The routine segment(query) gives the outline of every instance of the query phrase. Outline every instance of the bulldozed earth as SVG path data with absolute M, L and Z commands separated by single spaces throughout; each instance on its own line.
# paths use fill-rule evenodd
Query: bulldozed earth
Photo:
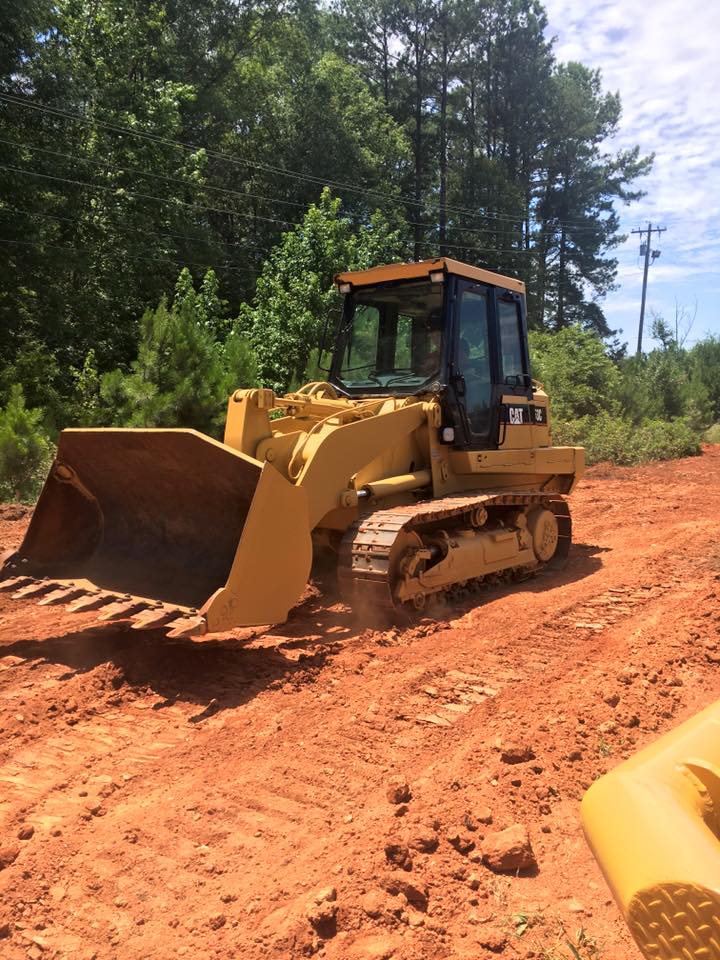
M 287 624 L 192 641 L 95 622 L 97 616 L 0 596 L 0 957 L 105 960 L 326 957 L 331 960 L 507 957 L 546 960 L 639 959 L 582 836 L 578 803 L 593 779 L 720 696 L 720 447 L 707 447 L 699 458 L 633 468 L 593 467 L 571 499 L 575 540 L 566 569 L 466 596 L 401 627 L 357 619 L 332 591 L 310 588 Z M 28 521 L 26 508 L 0 507 L 0 553 L 18 545 Z

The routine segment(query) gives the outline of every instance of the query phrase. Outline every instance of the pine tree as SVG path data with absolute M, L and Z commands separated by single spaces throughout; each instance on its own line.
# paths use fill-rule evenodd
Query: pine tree
M 249 346 L 234 329 L 223 342 L 216 339 L 215 330 L 219 316 L 211 313 L 221 305 L 215 280 L 207 275 L 200 291 L 196 291 L 188 271 L 182 271 L 176 284 L 175 300 L 170 308 L 163 297 L 156 309 L 146 311 L 141 319 L 137 359 L 131 362 L 129 374 L 117 369 L 103 377 L 101 392 L 103 400 L 114 413 L 114 420 L 120 425 L 147 427 L 191 427 L 219 436 L 224 422 L 227 395 L 239 386 L 252 386 L 256 379 L 254 358 Z
M 626 238 L 618 234 L 619 221 L 615 201 L 628 203 L 643 195 L 628 185 L 649 170 L 652 158 L 640 158 L 638 147 L 613 155 L 603 151 L 603 146 L 616 130 L 620 115 L 619 96 L 602 92 L 600 73 L 576 62 L 558 67 L 552 79 L 551 94 L 551 112 L 553 123 L 544 152 L 544 172 L 537 199 L 538 247 L 541 255 L 535 295 L 547 323 L 556 329 L 578 322 L 606 336 L 611 335 L 598 301 L 613 288 L 618 262 L 606 254 Z

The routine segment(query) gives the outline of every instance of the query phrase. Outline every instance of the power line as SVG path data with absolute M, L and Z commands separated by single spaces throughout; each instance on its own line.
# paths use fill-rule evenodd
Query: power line
M 248 219 L 274 223 L 290 227 L 296 226 L 289 221 L 243 213 L 239 211 L 209 207 L 191 203 L 175 198 L 164 198 L 129 190 L 127 188 L 103 184 L 94 184 L 25 169 L 5 164 L 0 164 L 0 169 L 4 169 L 27 175 L 101 191 L 111 192 L 117 195 L 120 191 L 127 196 L 169 204 L 180 205 L 187 208 L 203 212 L 207 212 L 240 217 Z
M 124 239 L 126 235 L 114 232 L 105 225 L 78 218 L 74 218 L 14 207 L 0 205 L 0 213 L 12 212 L 27 216 L 72 223 L 94 228 L 109 234 L 119 239 Z M 250 248 L 266 255 L 270 252 L 266 248 L 247 240 L 240 242 L 230 242 L 204 237 L 191 236 L 180 234 L 161 232 L 143 229 L 142 231 L 130 231 L 145 236 L 149 235 L 164 238 L 168 238 L 202 242 L 210 245 L 215 244 L 235 248 Z
M 109 192 L 116 194 L 120 191 L 126 196 L 168 204 L 177 204 L 193 210 L 215 213 L 282 224 L 291 228 L 297 225 L 287 221 L 242 213 L 237 211 L 224 209 L 207 207 L 195 204 L 175 198 L 163 198 L 130 190 L 126 188 L 104 184 L 95 184 L 25 169 L 5 164 L 0 164 L 0 169 L 7 169 L 23 175 L 36 177 L 69 184 L 92 190 L 97 190 Z M 469 244 L 444 244 L 450 249 L 457 249 L 477 253 L 511 253 L 521 255 L 536 255 L 537 251 L 533 250 L 510 249 L 504 250 L 493 247 L 476 247 Z
M 238 191 L 205 183 L 201 183 L 185 178 L 173 177 L 156 173 L 131 165 L 124 165 L 112 164 L 104 160 L 64 153 L 34 145 L 6 139 L 0 137 L 0 142 L 23 149 L 103 167 L 116 172 L 133 172 L 155 179 L 191 186 L 197 189 L 205 189 L 243 199 L 258 199 L 272 204 L 276 203 L 306 208 L 306 205 L 296 201 L 286 200 L 279 198 L 271 198 L 256 194 Z
M 454 244 L 444 243 L 443 246 L 448 249 L 454 249 L 468 252 L 469 253 L 491 253 L 508 254 L 528 256 L 535 256 L 540 255 L 540 251 L 536 249 L 481 247 L 476 247 L 470 244 Z M 429 251 L 434 251 L 439 244 L 425 241 L 420 244 L 420 248 Z M 436 252 L 432 252 L 433 257 L 441 256 Z
M 165 262 L 200 267 L 206 269 L 215 269 L 219 271 L 229 271 L 254 275 L 254 271 L 239 267 L 231 266 L 219 266 L 176 258 L 156 257 L 129 254 L 122 251 L 122 257 L 129 259 L 153 262 Z M 73 251 L 81 253 L 97 253 L 99 248 L 94 248 L 49 244 L 38 241 L 26 241 L 0 238 L 0 243 L 33 247 L 43 249 L 49 249 L 65 251 Z M 119 251 L 113 250 L 103 250 L 102 254 L 119 255 Z
M 49 155 L 77 162 L 85 163 L 122 173 L 131 171 L 146 177 L 189 186 L 195 189 L 205 189 L 245 200 L 249 198 L 261 200 L 270 204 L 284 204 L 307 209 L 306 205 L 298 202 L 238 191 L 205 183 L 201 183 L 185 178 L 174 177 L 147 171 L 135 166 L 112 164 L 107 161 L 65 153 L 0 137 L 0 142 L 25 150 Z M 479 229 L 452 224 L 451 228 L 459 232 L 472 234 L 493 235 L 496 231 L 493 227 L 487 227 Z M 391 215 L 390 219 L 394 219 L 403 225 L 420 227 L 431 231 L 437 229 L 437 225 L 413 221 Z M 532 237 L 538 237 L 542 233 L 536 232 Z M 455 245 L 459 248 L 464 248 L 464 245 Z
M 439 209 L 439 202 L 430 200 L 419 201 L 402 194 L 393 195 L 341 181 L 334 181 L 267 164 L 235 157 L 197 145 L 193 145 L 174 139 L 143 131 L 134 130 L 124 125 L 101 120 L 94 117 L 84 117 L 74 113 L 57 108 L 32 102 L 26 98 L 0 93 L 0 99 L 15 105 L 70 119 L 88 125 L 93 124 L 123 134 L 133 136 L 157 143 L 173 146 L 192 152 L 203 150 L 207 156 L 236 165 L 240 165 L 323 186 L 328 186 L 378 198 L 391 203 L 403 203 L 421 208 L 431 206 Z M 494 220 L 525 226 L 525 219 L 501 214 L 479 213 L 468 208 L 446 205 L 445 209 L 449 212 L 455 212 L 475 219 Z M 589 229 L 584 221 L 557 221 L 557 225 L 580 229 Z

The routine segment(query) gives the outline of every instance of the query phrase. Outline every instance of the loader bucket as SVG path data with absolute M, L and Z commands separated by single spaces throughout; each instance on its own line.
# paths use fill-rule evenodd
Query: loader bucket
M 193 430 L 76 429 L 61 432 L 57 458 L 46 481 L 25 538 L 13 560 L 13 573 L 47 580 L 55 586 L 82 586 L 109 593 L 113 599 L 148 600 L 147 608 L 160 605 L 203 614 L 206 629 L 216 630 L 249 623 L 269 623 L 283 618 L 304 587 L 309 570 L 311 549 L 304 492 L 287 481 L 273 468 Z M 294 542 L 283 550 L 282 531 L 288 532 Z
M 590 787 L 582 802 L 582 817 L 585 835 L 637 943 L 647 960 L 678 960 L 682 958 L 720 959 L 720 702 L 716 703 L 604 775 Z

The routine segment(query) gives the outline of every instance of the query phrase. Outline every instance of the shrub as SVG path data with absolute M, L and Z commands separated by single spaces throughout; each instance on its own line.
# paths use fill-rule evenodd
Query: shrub
M 100 393 L 101 379 L 97 366 L 95 351 L 91 348 L 86 355 L 81 369 L 75 369 L 71 371 L 74 382 L 73 394 L 69 405 L 69 411 L 73 423 L 82 426 L 99 426 L 104 422 L 102 402 Z
M 635 431 L 633 449 L 635 463 L 647 460 L 665 460 L 700 454 L 700 433 L 685 418 L 670 421 L 646 420 Z
M 710 444 L 720 444 L 720 423 L 715 423 L 704 432 L 703 441 Z
M 222 435 L 227 397 L 236 387 L 253 385 L 256 381 L 256 363 L 251 349 L 235 330 L 231 330 L 222 341 L 216 338 L 216 328 L 222 325 L 217 312 L 217 290 L 214 282 L 205 281 L 201 293 L 195 293 L 189 274 L 184 270 L 179 279 L 175 301 L 171 307 L 164 298 L 155 310 L 147 310 L 141 320 L 137 359 L 132 362 L 129 374 L 119 369 L 103 375 L 100 388 L 100 400 L 117 425 L 139 427 L 191 427 L 218 436 Z
M 7 405 L 0 409 L 0 499 L 29 502 L 35 499 L 41 487 L 52 457 L 52 446 L 43 428 L 43 412 L 38 409 L 31 409 L 26 406 L 21 385 L 15 385 L 11 389 Z
M 597 335 L 578 326 L 570 326 L 554 333 L 542 332 L 533 332 L 530 336 L 533 375 L 542 382 L 551 397 L 553 410 L 560 419 L 570 420 L 580 417 L 599 415 L 607 411 L 617 414 L 620 379 L 617 368 L 606 352 L 606 348 Z
M 44 344 L 28 336 L 20 344 L 11 361 L 5 366 L 0 358 L 0 406 L 8 402 L 14 385 L 21 385 L 24 401 L 30 408 L 42 410 L 43 425 L 47 433 L 52 436 L 64 425 L 67 415 L 67 378 L 55 353 Z
M 637 425 L 626 419 L 603 413 L 594 418 L 584 417 L 572 422 L 555 420 L 553 424 L 553 443 L 559 445 L 580 445 L 585 447 L 588 464 L 606 461 L 621 465 L 629 465 L 649 461 L 670 459 L 700 454 L 700 434 L 684 418 L 671 421 L 645 420 Z

